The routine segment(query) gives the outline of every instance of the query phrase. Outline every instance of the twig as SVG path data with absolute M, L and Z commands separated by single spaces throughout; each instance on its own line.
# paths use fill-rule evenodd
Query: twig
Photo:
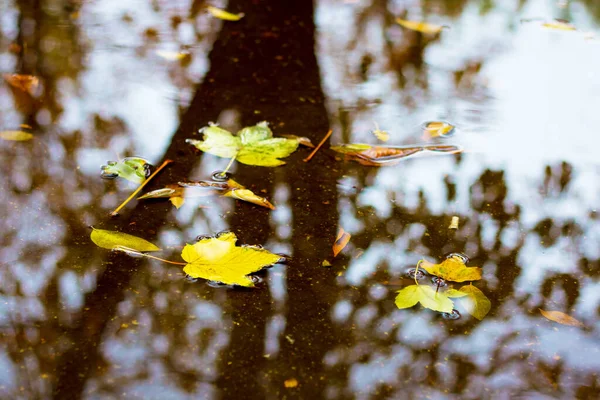
M 173 161 L 171 160 L 165 160 L 162 165 L 158 167 L 150 176 L 119 206 L 112 212 L 111 211 L 110 216 L 117 216 L 119 211 L 132 199 L 136 196 L 149 181 L 155 176 L 167 165 Z
M 321 147 L 327 139 L 331 136 L 332 132 L 332 130 L 330 129 L 325 136 L 317 146 L 310 154 L 307 158 L 303 159 L 304 162 L 307 162 L 311 160 L 314 155 Z

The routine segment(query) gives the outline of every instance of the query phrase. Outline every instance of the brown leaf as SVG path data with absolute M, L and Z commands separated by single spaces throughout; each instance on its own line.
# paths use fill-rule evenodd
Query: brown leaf
M 363 165 L 372 166 L 388 166 L 395 165 L 405 158 L 425 151 L 440 153 L 457 153 L 462 151 L 460 147 L 452 145 L 430 145 L 408 146 L 393 147 L 375 146 L 360 144 L 347 144 L 349 145 L 335 146 L 331 150 L 344 154 L 346 159 L 356 161 Z
M 351 235 L 344 230 L 344 229 L 340 227 L 339 230 L 336 240 L 334 243 L 333 248 L 333 252 L 335 258 L 346 246 L 349 242 L 351 237 Z
M 13 74 L 3 74 L 3 77 L 6 82 L 13 87 L 28 93 L 35 96 L 39 83 L 39 78 L 35 76 L 31 75 Z
M 579 327 L 584 327 L 584 324 L 572 317 L 562 312 L 558 311 L 547 311 L 539 309 L 541 314 L 546 318 L 550 320 L 558 323 L 564 325 Z

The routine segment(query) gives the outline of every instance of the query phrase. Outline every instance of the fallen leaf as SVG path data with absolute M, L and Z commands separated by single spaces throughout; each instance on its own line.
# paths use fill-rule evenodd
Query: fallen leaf
M 543 28 L 555 30 L 569 31 L 573 31 L 577 30 L 575 26 L 571 25 L 569 22 L 556 20 L 556 21 L 542 23 L 541 25 Z
M 343 229 L 340 226 L 336 240 L 333 245 L 333 252 L 335 258 L 346 246 L 349 242 L 351 237 L 352 236 Z
M 282 257 L 262 248 L 250 246 L 236 246 L 237 237 L 233 232 L 227 232 L 216 237 L 204 238 L 192 245 L 187 243 L 182 252 L 182 257 L 188 264 L 183 268 L 186 274 L 194 278 L 200 278 L 232 285 L 237 285 L 247 287 L 254 287 L 254 282 L 247 275 L 260 270 L 265 267 L 277 263 Z
M 425 269 L 430 274 L 441 278 L 448 281 L 459 282 L 479 280 L 482 278 L 482 269 L 477 267 L 466 267 L 464 261 L 460 259 L 460 257 L 455 256 L 448 258 L 439 264 L 434 264 L 424 260 L 419 263 L 419 267 Z
M 579 327 L 584 327 L 584 324 L 572 317 L 562 312 L 558 311 L 547 311 L 539 309 L 541 314 L 547 319 L 558 323 L 564 325 Z
M 397 18 L 396 21 L 397 23 L 406 28 L 412 30 L 427 34 L 435 34 L 439 33 L 443 29 L 448 27 L 444 26 L 428 23 L 419 21 L 413 21 Z
M 443 121 L 431 121 L 423 124 L 424 139 L 428 139 L 438 137 L 447 137 L 452 135 L 455 131 L 455 126 L 447 122 Z
M 217 8 L 213 6 L 209 6 L 208 5 L 207 10 L 210 14 L 219 19 L 230 21 L 238 21 L 242 18 L 244 17 L 244 13 L 233 14 L 224 10 Z
M 185 200 L 183 197 L 175 196 L 173 196 L 169 198 L 169 201 L 178 209 L 184 204 Z
M 176 184 L 171 184 L 164 188 L 152 191 L 147 193 L 142 196 L 138 197 L 138 200 L 166 198 L 178 209 L 184 204 L 186 198 L 202 197 L 216 195 L 220 193 L 215 190 L 205 189 L 189 189 Z
M 298 382 L 297 379 L 293 378 L 292 378 L 284 381 L 284 386 L 287 388 L 294 388 L 298 386 Z
M 248 202 L 271 209 L 271 210 L 275 210 L 275 206 L 266 199 L 257 195 L 251 191 L 247 189 L 232 189 L 232 190 L 225 191 L 222 196 L 229 197 Z
M 462 287 L 457 291 L 453 289 L 447 291 L 446 294 L 449 297 L 459 297 L 461 302 L 469 314 L 481 321 L 486 316 L 491 308 L 491 303 L 484 293 L 476 287 L 472 285 L 467 285 Z
M 3 74 L 3 77 L 6 82 L 13 87 L 25 92 L 29 93 L 31 95 L 35 95 L 37 91 L 39 84 L 39 78 L 35 76 L 31 75 L 19 74 Z
M 105 230 L 93 228 L 92 232 L 90 236 L 92 242 L 98 246 L 106 249 L 113 250 L 116 248 L 123 248 L 143 252 L 159 251 L 160 249 L 153 244 L 141 238 L 121 232 Z
M 321 264 L 322 267 L 330 267 L 333 265 L 327 260 L 323 260 Z
M 388 141 L 389 139 L 389 133 L 385 131 L 379 129 L 379 127 L 377 123 L 375 123 L 375 127 L 376 129 L 372 132 L 376 138 L 384 142 Z
M 301 145 L 311 148 L 315 148 L 310 139 L 306 137 L 304 137 L 288 134 L 283 134 L 282 137 L 290 139 L 295 140 Z
M 459 229 L 459 217 L 457 216 L 453 216 L 451 220 L 451 222 L 448 228 L 449 229 L 455 229 L 455 230 Z
M 158 50 L 157 49 L 156 54 L 162 58 L 169 61 L 176 61 L 181 60 L 187 58 L 191 56 L 189 52 L 182 51 L 180 52 L 174 51 Z
M 297 139 L 279 138 L 273 138 L 272 132 L 268 127 L 267 122 L 262 122 L 252 127 L 247 127 L 238 132 L 235 136 L 229 132 L 213 124 L 201 129 L 200 132 L 204 135 L 203 140 L 187 139 L 186 142 L 193 145 L 200 150 L 224 158 L 234 158 L 243 164 L 260 166 L 273 167 L 285 164 L 286 163 L 278 159 L 287 157 L 297 149 L 299 143 Z
M 108 161 L 106 165 L 101 165 L 101 176 L 106 179 L 113 179 L 117 177 L 120 177 L 137 184 L 140 184 L 144 182 L 149 174 L 152 165 L 145 159 L 138 157 L 127 157 L 119 161 Z
M 0 138 L 5 139 L 3 140 L 18 141 L 26 141 L 32 139 L 34 136 L 30 133 L 22 131 L 3 131 L 1 132 L 0 133 Z
M 436 292 L 433 288 L 427 285 L 411 285 L 399 290 L 395 300 L 396 306 L 400 309 L 409 308 L 419 303 L 426 308 L 436 311 L 442 312 L 451 313 L 453 309 L 453 302 L 444 294 L 440 292 Z
M 358 162 L 363 165 L 372 166 L 388 166 L 395 165 L 403 159 L 425 151 L 436 153 L 442 153 L 453 154 L 463 151 L 460 147 L 452 145 L 430 145 L 408 146 L 392 146 L 388 147 L 378 146 L 373 146 L 366 144 L 342 144 L 344 145 L 330 147 L 332 150 L 345 155 L 346 159 Z

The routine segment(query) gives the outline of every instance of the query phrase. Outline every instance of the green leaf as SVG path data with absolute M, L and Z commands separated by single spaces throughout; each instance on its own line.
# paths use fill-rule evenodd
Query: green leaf
M 451 313 L 453 309 L 453 302 L 444 294 L 440 292 L 436 292 L 432 287 L 425 285 L 412 285 L 406 287 L 399 291 L 395 301 L 396 306 L 400 309 L 409 308 L 419 303 L 425 307 L 435 311 Z
M 484 293 L 476 287 L 472 285 L 466 285 L 459 289 L 459 293 L 460 292 L 466 293 L 467 297 L 460 300 L 463 305 L 467 311 L 471 315 L 479 320 L 483 319 L 491 309 L 491 304 L 490 300 L 486 297 Z
M 91 240 L 98 246 L 106 249 L 113 250 L 120 247 L 135 250 L 141 252 L 159 251 L 161 249 L 144 239 L 135 236 L 120 232 L 92 228 L 93 230 L 90 236 Z
M 448 281 L 459 282 L 479 280 L 482 278 L 482 272 L 481 268 L 473 267 L 468 268 L 462 260 L 458 257 L 451 257 L 438 264 L 434 264 L 424 260 L 420 262 L 419 267 L 425 269 L 429 274 L 434 275 Z
M 22 131 L 3 131 L 1 132 L 0 133 L 0 138 L 5 139 L 3 140 L 18 141 L 26 141 L 32 139 L 34 136 L 30 133 Z
M 103 178 L 114 178 L 118 176 L 134 183 L 139 184 L 143 183 L 146 179 L 146 173 L 147 169 L 150 165 L 147 160 L 139 157 L 127 157 L 117 162 L 111 161 L 101 167 Z
M 250 246 L 236 246 L 237 237 L 234 233 L 228 232 L 217 237 L 205 238 L 192 245 L 188 244 L 184 247 L 181 256 L 188 264 L 184 267 L 184 271 L 188 276 L 234 285 L 249 287 L 255 286 L 253 282 L 247 275 L 258 271 L 267 266 L 277 263 L 281 257 L 262 248 Z
M 186 142 L 191 144 L 200 150 L 224 158 L 234 158 L 241 163 L 249 165 L 273 167 L 285 164 L 286 163 L 278 159 L 287 157 L 297 149 L 299 143 L 299 139 L 282 138 L 273 138 L 272 133 L 266 122 L 262 122 L 252 127 L 248 127 L 244 128 L 235 136 L 229 132 L 214 125 L 200 129 L 204 135 L 203 140 L 187 139 Z
M 461 298 L 467 296 L 468 294 L 459 290 L 454 289 L 450 289 L 444 292 L 444 293 L 447 297 L 452 298 Z

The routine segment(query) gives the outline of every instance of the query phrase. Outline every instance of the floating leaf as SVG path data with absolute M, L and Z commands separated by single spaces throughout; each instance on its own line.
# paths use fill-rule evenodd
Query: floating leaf
M 10 85 L 15 88 L 28 93 L 31 95 L 35 95 L 36 92 L 39 85 L 39 78 L 35 76 L 31 75 L 19 74 L 3 74 L 4 80 Z
M 30 133 L 22 131 L 3 131 L 1 132 L 0 133 L 0 138 L 5 139 L 3 140 L 18 141 L 26 141 L 32 139 L 34 136 Z
M 539 309 L 541 314 L 546 318 L 550 320 L 558 323 L 564 325 L 579 327 L 584 327 L 584 324 L 572 317 L 562 312 L 558 311 L 547 311 Z
M 376 138 L 384 142 L 388 141 L 389 139 L 389 133 L 385 131 L 379 129 L 379 127 L 377 123 L 375 123 L 375 125 L 376 129 L 372 132 Z
M 247 189 L 232 189 L 232 190 L 225 191 L 222 196 L 229 197 L 248 202 L 271 209 L 271 210 L 275 210 L 275 206 L 266 199 L 257 195 L 251 191 Z
M 542 23 L 541 25 L 543 28 L 555 30 L 569 31 L 573 31 L 577 30 L 575 26 L 571 25 L 569 22 L 561 20 L 554 20 L 556 21 Z
M 117 162 L 108 160 L 107 165 L 101 165 L 101 177 L 108 179 L 113 179 L 117 177 L 120 177 L 137 184 L 140 184 L 144 182 L 149 174 L 152 165 L 145 159 L 138 157 L 127 157 Z
M 185 200 L 183 197 L 175 196 L 169 198 L 169 201 L 178 209 L 184 204 Z
M 397 18 L 396 21 L 397 23 L 406 28 L 412 30 L 427 34 L 435 34 L 439 33 L 443 29 L 448 27 L 444 26 L 428 23 L 419 21 L 413 21 Z
M 203 140 L 187 139 L 186 142 L 191 144 L 200 150 L 220 157 L 229 158 L 234 158 L 243 164 L 260 166 L 273 167 L 285 164 L 286 163 L 278 159 L 287 157 L 297 149 L 299 143 L 297 139 L 277 138 L 272 138 L 272 132 L 268 127 L 267 122 L 262 122 L 252 127 L 247 127 L 238 132 L 235 136 L 229 132 L 214 125 L 210 125 L 200 130 L 204 135 Z
M 178 209 L 184 204 L 185 198 L 202 197 L 216 195 L 220 193 L 215 190 L 205 189 L 189 189 L 176 184 L 171 184 L 164 188 L 152 191 L 147 193 L 142 196 L 138 197 L 138 200 L 166 198 Z
M 491 308 L 491 303 L 484 293 L 476 287 L 472 285 L 465 285 L 456 292 L 453 288 L 445 293 L 450 297 L 461 297 L 460 301 L 467 311 L 471 315 L 479 320 L 481 320 L 487 315 Z M 455 295 L 455 292 L 464 293 L 466 296 Z M 454 293 L 447 293 L 451 291 Z
M 135 236 L 120 232 L 92 228 L 93 230 L 90 236 L 91 240 L 98 246 L 106 249 L 113 250 L 116 248 L 122 248 L 134 250 L 141 252 L 160 251 L 158 247 L 144 239 Z
M 346 159 L 355 161 L 368 166 L 389 166 L 397 164 L 403 159 L 425 151 L 436 153 L 442 153 L 453 154 L 463 151 L 460 147 L 452 145 L 430 145 L 408 146 L 392 146 L 388 147 L 378 146 L 373 146 L 366 144 L 345 144 L 331 147 L 332 150 L 345 155 Z
M 242 18 L 244 17 L 244 13 L 233 14 L 224 10 L 217 8 L 213 6 L 208 6 L 207 11 L 215 17 L 219 19 L 230 21 L 238 21 Z
M 194 278 L 200 278 L 232 285 L 250 287 L 254 286 L 253 280 L 246 275 L 256 272 L 265 267 L 277 263 L 282 257 L 261 248 L 249 246 L 236 246 L 237 237 L 234 233 L 228 232 L 217 237 L 203 238 L 193 245 L 187 244 L 183 250 L 182 257 L 188 264 L 183 268 L 186 274 Z
M 175 52 L 177 51 L 156 50 L 156 54 L 162 58 L 169 61 L 176 61 L 188 58 L 191 56 L 189 52 L 185 51 Z
M 425 139 L 428 139 L 436 137 L 447 137 L 452 135 L 455 131 L 455 126 L 447 122 L 443 121 L 430 121 L 423 124 L 423 131 Z
M 418 303 L 427 308 L 435 311 L 451 313 L 453 309 L 453 302 L 444 294 L 440 292 L 436 292 L 433 288 L 427 285 L 411 285 L 399 290 L 395 300 L 396 306 L 400 309 L 408 308 L 412 307 Z
M 334 243 L 333 248 L 333 252 L 335 258 L 346 246 L 349 242 L 351 237 L 351 235 L 342 228 L 340 226 L 336 240 Z
M 315 148 L 311 141 L 308 137 L 303 137 L 289 134 L 285 134 L 280 136 L 290 139 L 295 140 L 301 145 L 311 148 Z
M 429 274 L 434 275 L 448 281 L 459 282 L 479 280 L 482 278 L 482 269 L 477 267 L 466 267 L 464 262 L 460 257 L 454 256 L 449 258 L 448 258 L 439 264 L 434 264 L 424 260 L 419 263 L 419 267 L 425 269 Z

